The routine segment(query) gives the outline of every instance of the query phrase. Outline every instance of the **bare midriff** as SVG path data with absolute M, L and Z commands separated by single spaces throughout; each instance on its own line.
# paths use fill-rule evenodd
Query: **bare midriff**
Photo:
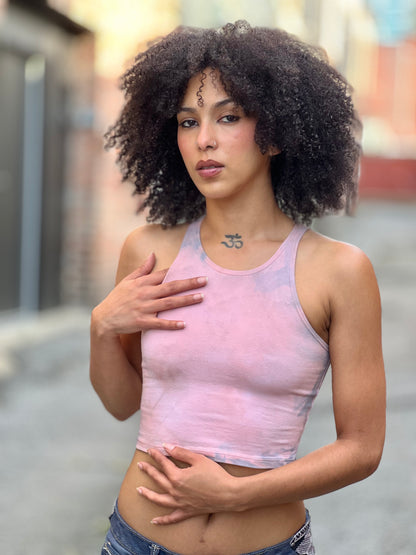
M 193 517 L 182 522 L 168 525 L 151 525 L 151 520 L 155 517 L 170 513 L 171 509 L 162 508 L 139 495 L 135 488 L 144 486 L 159 492 L 160 490 L 153 480 L 138 468 L 137 462 L 144 461 L 155 462 L 145 453 L 137 449 L 121 486 L 118 502 L 118 507 L 121 515 L 128 525 L 145 537 L 175 552 L 185 555 L 238 555 L 280 543 L 293 535 L 305 522 L 305 509 L 302 501 L 288 504 L 280 504 L 237 512 L 223 512 Z M 233 476 L 243 477 L 265 471 L 261 470 L 226 464 L 220 465 Z

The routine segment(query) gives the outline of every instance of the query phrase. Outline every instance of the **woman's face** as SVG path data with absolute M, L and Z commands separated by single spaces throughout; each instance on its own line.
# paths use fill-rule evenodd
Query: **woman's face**
M 261 185 L 270 186 L 270 154 L 262 154 L 254 139 L 256 119 L 245 115 L 244 111 L 231 99 L 222 86 L 219 75 L 208 68 L 204 72 L 206 76 L 201 90 L 201 74 L 196 75 L 190 80 L 180 109 L 177 115 L 178 125 L 177 141 L 179 149 L 189 174 L 199 191 L 208 199 L 216 199 L 230 197 Z

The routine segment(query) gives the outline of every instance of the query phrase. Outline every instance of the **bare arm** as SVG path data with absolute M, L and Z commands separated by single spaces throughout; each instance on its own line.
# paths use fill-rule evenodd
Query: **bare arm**
M 385 382 L 381 343 L 381 312 L 378 288 L 372 267 L 365 255 L 357 251 L 338 254 L 341 258 L 345 253 L 345 259 L 339 264 L 330 296 L 331 319 L 329 340 L 333 387 L 333 405 L 337 437 L 335 442 L 311 453 L 289 465 L 270 472 L 270 476 L 260 475 L 252 477 L 247 481 L 246 502 L 249 507 L 257 495 L 258 503 L 268 504 L 273 501 L 272 488 L 267 492 L 267 485 L 277 485 L 279 503 L 283 503 L 322 495 L 363 479 L 375 471 L 381 458 L 385 433 Z M 342 248 L 348 251 L 350 247 Z
M 121 253 L 117 275 L 116 286 L 104 300 L 92 311 L 91 330 L 90 378 L 93 386 L 108 411 L 120 420 L 126 419 L 140 408 L 142 386 L 140 336 L 143 330 L 154 329 L 179 330 L 184 327 L 184 322 L 159 318 L 158 313 L 170 309 L 202 302 L 202 294 L 176 295 L 184 292 L 201 287 L 207 282 L 204 278 L 194 278 L 167 283 L 163 283 L 167 270 L 152 271 L 156 261 L 155 255 L 151 254 L 144 261 L 137 247 L 137 233 L 127 239 Z
M 174 457 L 189 464 L 188 468 L 180 469 L 154 449 L 150 452 L 163 470 L 162 474 L 149 464 L 143 463 L 141 468 L 154 478 L 165 490 L 166 494 L 157 494 L 142 487 L 140 493 L 155 502 L 172 508 L 172 514 L 156 519 L 156 523 L 165 524 L 180 521 L 194 514 L 227 511 L 239 511 L 262 506 L 287 503 L 325 494 L 367 477 L 377 468 L 383 448 L 385 428 L 385 384 L 381 345 L 381 313 L 378 289 L 372 266 L 364 254 L 348 246 L 341 246 L 337 252 L 337 260 L 328 285 L 330 310 L 329 344 L 333 377 L 333 402 L 337 436 L 334 442 L 282 467 L 244 478 L 234 478 L 214 462 L 179 447 L 167 449 Z

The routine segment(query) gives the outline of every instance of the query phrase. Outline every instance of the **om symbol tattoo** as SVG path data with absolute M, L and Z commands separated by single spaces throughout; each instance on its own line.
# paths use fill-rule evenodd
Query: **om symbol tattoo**
M 225 235 L 225 237 L 229 240 L 227 241 L 223 241 L 220 243 L 224 245 L 228 248 L 233 248 L 240 249 L 243 245 L 242 237 L 238 233 L 236 234 Z

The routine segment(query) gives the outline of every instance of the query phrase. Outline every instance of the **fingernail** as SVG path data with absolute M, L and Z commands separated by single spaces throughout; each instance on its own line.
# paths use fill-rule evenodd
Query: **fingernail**
M 141 495 L 143 494 L 142 487 L 141 489 L 140 487 L 135 490 Z
M 206 277 L 200 277 L 196 279 L 199 284 L 206 284 L 208 280 L 208 278 Z
M 160 524 L 159 523 L 157 520 L 153 519 L 152 521 L 151 519 L 151 524 L 156 525 Z
M 163 447 L 168 451 L 172 451 L 175 447 L 175 445 L 168 443 L 163 443 Z
M 204 298 L 204 294 L 200 293 L 196 294 L 194 294 L 193 297 L 194 300 L 202 300 Z
M 143 466 L 141 462 L 137 463 L 140 470 L 143 470 Z
M 178 322 L 177 321 L 176 326 L 178 329 L 182 329 L 186 327 L 186 323 L 184 322 Z

